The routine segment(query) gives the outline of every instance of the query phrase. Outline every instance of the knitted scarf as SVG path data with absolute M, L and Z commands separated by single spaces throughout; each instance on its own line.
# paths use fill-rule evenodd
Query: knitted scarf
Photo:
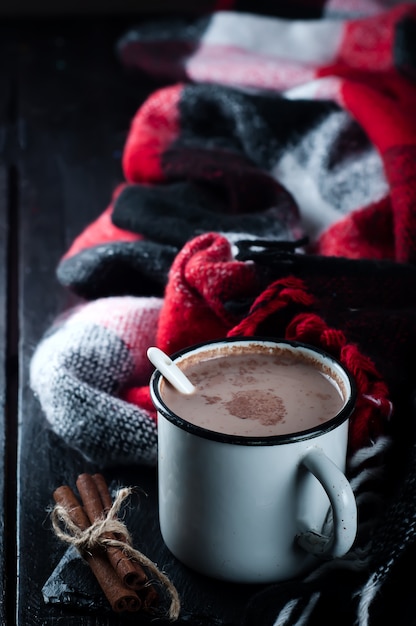
M 355 378 L 359 399 L 349 427 L 348 472 L 359 507 L 359 531 L 354 547 L 344 558 L 325 563 L 305 579 L 270 586 L 252 598 L 244 614 L 243 626 L 346 625 L 416 624 L 406 569 L 415 551 L 416 501 L 416 454 L 414 426 L 416 315 L 416 5 L 400 3 L 387 10 L 373 2 L 357 2 L 355 15 L 330 1 L 314 19 L 288 18 L 283 9 L 229 2 L 200 17 L 154 21 L 129 30 L 117 44 L 120 61 L 138 74 L 148 72 L 165 83 L 136 111 L 121 158 L 125 180 L 115 191 L 105 211 L 76 238 L 57 266 L 57 280 L 85 301 L 56 320 L 36 347 L 31 362 L 31 386 L 51 427 L 64 441 L 101 466 L 156 463 L 157 420 L 147 387 L 152 370 L 145 349 L 154 344 L 170 354 L 193 343 L 227 336 L 262 335 L 297 339 L 324 349 L 342 361 Z

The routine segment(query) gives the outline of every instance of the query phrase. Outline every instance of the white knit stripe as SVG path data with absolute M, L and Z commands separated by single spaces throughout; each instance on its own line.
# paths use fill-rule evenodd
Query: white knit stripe
M 185 63 L 187 76 L 195 83 L 216 83 L 242 89 L 249 88 L 256 90 L 267 90 L 281 92 L 304 83 L 313 81 L 317 77 L 312 66 L 300 65 L 289 60 L 276 60 L 263 55 L 248 54 L 238 49 L 225 46 L 206 46 L 199 48 L 197 53 L 191 56 Z
M 375 456 L 378 454 L 384 453 L 391 444 L 391 440 L 389 437 L 381 436 L 370 446 L 363 448 L 359 449 L 349 460 L 348 466 L 350 470 L 354 469 L 370 458 Z
M 308 622 L 308 620 L 319 599 L 320 595 L 320 592 L 314 592 L 311 596 L 307 605 L 299 618 L 292 626 L 305 626 Z
M 354 478 L 350 478 L 350 484 L 353 490 L 357 491 L 360 486 L 367 481 L 376 479 L 381 478 L 384 473 L 382 467 L 378 466 L 377 467 L 367 468 L 358 473 Z
M 381 159 L 374 146 L 365 145 L 359 157 L 341 159 L 336 165 L 330 165 L 328 161 L 334 144 L 349 133 L 353 123 L 349 114 L 344 111 L 336 111 L 324 117 L 322 121 L 302 136 L 298 143 L 282 154 L 271 168 L 272 176 L 291 193 L 298 206 L 301 217 L 301 225 L 313 242 L 332 225 L 348 214 L 383 198 L 389 191 Z
M 293 62 L 303 63 L 310 66 L 333 62 L 342 39 L 344 24 L 339 20 L 288 20 L 252 14 L 221 11 L 212 15 L 207 26 L 200 39 L 201 46 L 226 46 L 233 47 L 243 50 L 247 53 L 253 53 L 272 57 L 277 61 L 284 59 L 289 59 Z
M 280 612 L 277 618 L 273 624 L 273 626 L 285 626 L 290 618 L 295 608 L 299 601 L 299 599 L 293 599 L 286 603 L 286 604 Z
M 329 76 L 315 78 L 309 82 L 305 82 L 285 90 L 282 95 L 289 100 L 300 100 L 304 99 L 311 100 L 325 100 L 332 101 L 342 106 L 341 91 L 342 81 L 339 77 Z
M 360 598 L 358 609 L 358 619 L 357 626 L 369 626 L 369 609 L 373 600 L 377 593 L 380 587 L 380 582 L 377 582 L 377 575 L 375 572 L 369 579 L 359 594 Z
M 384 0 L 326 0 L 324 10 L 324 15 L 344 19 L 357 19 L 378 14 L 384 11 L 388 8 L 397 4 L 397 0 L 388 1 Z

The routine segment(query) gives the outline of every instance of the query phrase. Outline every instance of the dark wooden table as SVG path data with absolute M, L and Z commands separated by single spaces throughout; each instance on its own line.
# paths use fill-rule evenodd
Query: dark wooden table
M 58 260 L 81 230 L 105 209 L 117 184 L 122 181 L 121 155 L 132 115 L 155 86 L 148 79 L 125 73 L 114 53 L 114 42 L 132 22 L 124 15 L 123 19 L 3 20 L 0 25 L 0 68 L 1 84 L 0 117 L 0 354 L 4 355 L 0 367 L 0 400 L 1 404 L 0 539 L 1 584 L 0 623 L 6 625 L 32 626 L 64 624 L 76 626 L 125 624 L 129 620 L 110 614 L 104 606 L 78 607 L 72 603 L 46 603 L 42 589 L 68 549 L 52 533 L 49 513 L 54 489 L 61 484 L 74 484 L 79 473 L 103 470 L 89 464 L 50 431 L 41 409 L 29 386 L 29 363 L 36 345 L 57 314 L 76 302 L 74 297 L 58 284 L 55 273 Z M 169 575 L 180 592 L 183 609 L 180 623 L 193 624 L 200 613 L 214 623 L 236 624 L 252 589 L 245 586 L 222 585 L 195 575 L 180 566 L 166 550 L 159 534 L 156 505 L 156 469 L 137 466 L 103 471 L 109 483 L 140 486 L 148 495 L 140 504 L 140 519 L 135 519 L 133 531 L 140 548 Z M 89 572 L 84 564 L 78 579 L 81 585 Z

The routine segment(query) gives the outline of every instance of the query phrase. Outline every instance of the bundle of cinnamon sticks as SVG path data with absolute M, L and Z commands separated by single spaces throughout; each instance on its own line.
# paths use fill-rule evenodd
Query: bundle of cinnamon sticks
M 129 534 L 124 524 L 114 517 L 114 504 L 104 478 L 101 474 L 90 475 L 84 472 L 77 478 L 76 485 L 82 503 L 80 503 L 72 488 L 65 485 L 58 487 L 52 495 L 56 503 L 52 520 L 56 534 L 62 539 L 76 546 L 83 557 L 90 567 L 114 611 L 118 612 L 146 610 L 150 610 L 158 604 L 159 598 L 155 587 L 149 579 L 145 569 L 141 563 L 152 563 L 132 548 Z M 175 596 L 176 604 L 172 611 L 177 613 L 179 604 Z M 62 523 L 64 523 L 68 532 L 62 532 Z

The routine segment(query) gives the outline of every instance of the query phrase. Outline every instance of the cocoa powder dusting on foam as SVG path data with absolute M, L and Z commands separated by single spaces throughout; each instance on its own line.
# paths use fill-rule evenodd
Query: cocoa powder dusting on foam
M 247 419 L 256 420 L 265 425 L 273 425 L 284 420 L 287 413 L 282 397 L 259 390 L 252 390 L 250 391 L 241 391 L 233 394 L 232 400 L 223 403 L 230 414 L 242 419 Z

